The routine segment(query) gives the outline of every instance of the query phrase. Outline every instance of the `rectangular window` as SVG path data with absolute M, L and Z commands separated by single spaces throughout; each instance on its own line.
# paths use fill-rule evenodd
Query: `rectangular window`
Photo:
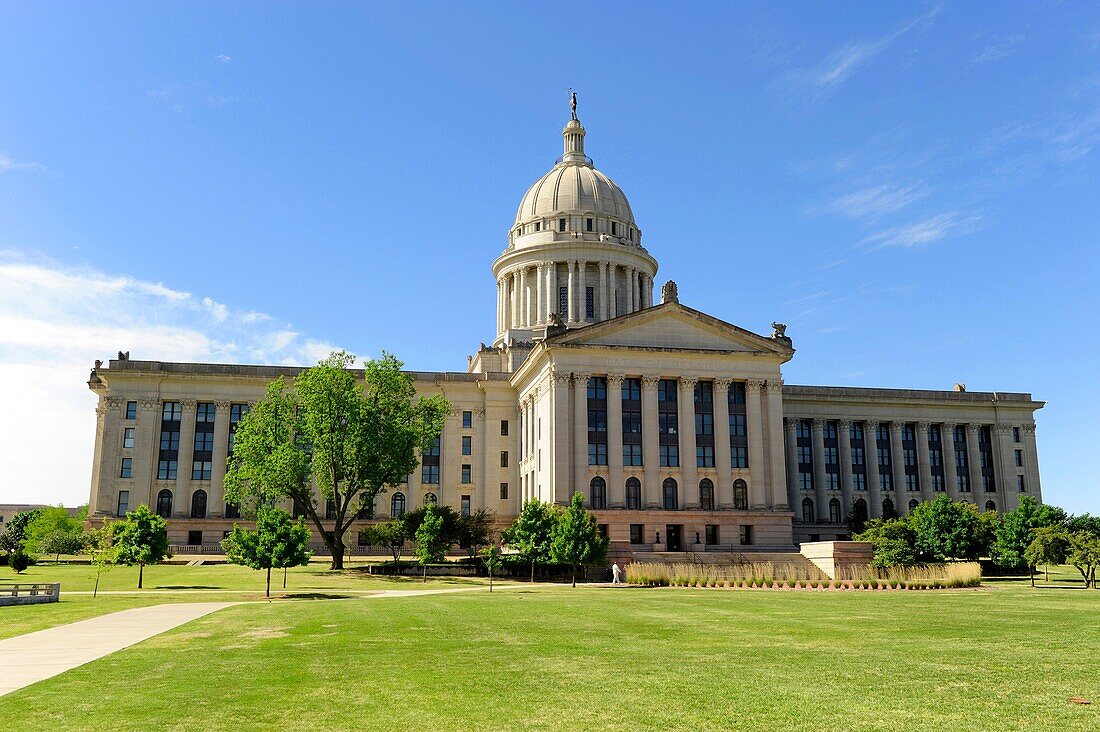
M 500 456 L 500 467 L 504 467 L 504 468 L 508 467 L 509 463 L 508 451 L 501 451 Z
M 1013 442 L 1018 444 L 1021 440 L 1020 433 L 1020 427 L 1013 427 L 1012 430 Z
M 697 467 L 715 467 L 714 456 L 714 446 L 710 445 L 697 445 Z
M 865 491 L 867 490 L 865 473 L 853 473 L 852 477 L 853 479 L 853 489 L 856 491 Z
M 162 460 L 164 459 L 158 461 L 158 479 L 163 480 L 175 480 L 177 476 L 177 460 Z
M 594 287 L 585 287 L 585 318 L 595 318 L 595 312 Z
M 230 425 L 232 429 L 249 411 L 249 405 L 245 404 L 232 404 L 230 408 Z
M 739 528 L 739 543 L 742 545 L 753 545 L 753 534 L 751 525 L 741 525 Z
M 428 485 L 438 485 L 440 481 L 440 467 L 438 464 L 434 465 L 424 464 L 422 467 L 421 483 Z
M 135 428 L 125 428 L 124 433 L 123 448 L 133 448 L 135 444 Z
M 1017 475 L 1017 488 L 1018 492 L 1026 492 L 1025 475 Z
M 641 380 L 637 378 L 624 378 L 621 392 L 623 456 L 624 466 L 642 466 L 642 423 Z
M 617 222 L 613 221 L 610 223 L 611 229 L 611 234 L 614 236 L 618 235 L 617 234 Z
M 640 545 L 644 543 L 644 524 L 630 524 L 630 543 L 633 545 Z
M 462 455 L 472 455 L 472 437 L 468 436 L 463 436 L 461 445 Z
M 197 405 L 196 418 L 196 423 L 208 423 L 213 424 L 215 420 L 216 408 L 214 403 L 200 403 Z
M 325 516 L 325 520 L 335 520 L 337 517 L 336 502 L 332 499 L 326 499 Z
M 125 411 L 125 419 L 130 420 L 135 420 L 137 416 L 137 401 L 127 401 Z
M 559 315 L 565 317 L 568 313 L 568 309 L 569 295 L 567 286 L 559 286 L 559 293 L 558 301 L 559 305 Z
M 588 460 L 590 465 L 607 465 L 608 455 L 607 404 L 607 377 L 595 376 L 588 379 L 587 388 L 587 430 Z
M 509 436 L 509 424 L 508 420 L 501 420 L 500 429 L 500 436 Z
M 172 431 L 168 430 L 161 431 L 160 450 L 165 451 L 178 451 L 179 447 L 180 432 L 177 430 Z
M 125 516 L 129 509 L 129 491 L 119 491 L 117 505 L 116 516 L 120 517 Z
M 705 527 L 705 541 L 706 545 L 714 546 L 720 544 L 719 525 L 711 524 L 707 524 Z
M 591 218 L 587 218 L 586 221 L 586 231 L 591 232 L 593 231 L 593 219 Z
M 623 460 L 624 466 L 642 466 L 642 444 L 628 444 L 624 443 L 623 448 Z
M 212 468 L 212 462 L 208 460 L 193 460 L 192 480 L 211 480 Z
M 1023 467 L 1023 455 L 1022 450 L 1018 449 L 1014 451 L 1015 463 L 1016 467 Z
M 679 467 L 679 461 L 678 445 L 659 445 L 660 466 L 665 467 Z
M 194 530 L 189 530 L 188 533 L 188 545 L 193 546 L 202 546 L 202 531 Z
M 588 443 L 588 465 L 607 465 L 608 453 L 608 447 L 606 443 Z
M 502 482 L 500 485 L 500 499 L 504 500 L 508 499 L 509 484 L 506 482 Z
M 535 232 L 537 232 L 541 231 L 541 222 L 535 222 L 534 226 Z
M 565 232 L 566 230 L 566 219 L 564 218 L 559 218 L 559 231 L 561 232 Z
M 472 469 L 470 464 L 463 464 L 461 467 L 461 483 L 468 484 L 472 482 Z
M 182 415 L 182 409 L 179 402 L 164 402 L 162 409 L 162 421 L 167 422 L 180 422 Z
M 462 516 L 471 516 L 471 495 L 462 495 L 460 499 L 460 511 Z
M 213 432 L 196 432 L 194 442 L 194 448 L 195 452 L 211 452 L 213 449 Z
M 129 457 L 126 457 L 121 459 L 120 478 L 132 478 L 132 465 L 133 459 Z
M 462 429 L 472 429 L 472 411 L 462 411 Z

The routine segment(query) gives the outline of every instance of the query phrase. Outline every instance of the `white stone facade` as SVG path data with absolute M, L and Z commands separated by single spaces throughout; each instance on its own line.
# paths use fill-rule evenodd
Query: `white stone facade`
M 844 537 L 848 514 L 908 513 L 911 503 L 944 494 L 1001 511 L 1014 508 L 1020 495 L 1041 496 L 1033 413 L 1044 404 L 1017 393 L 784 386 L 781 368 L 795 353 L 781 326 L 770 336 L 759 335 L 679 304 L 675 285 L 666 286 L 662 303 L 653 304 L 657 261 L 641 246 L 641 235 L 625 194 L 584 155 L 584 128 L 575 119 L 564 128 L 565 156 L 524 195 L 504 251 L 492 265 L 498 291 L 495 338 L 469 358 L 466 372 L 414 372 L 417 389 L 423 394 L 444 393 L 454 406 L 435 457 L 376 501 L 375 517 L 384 518 L 401 502 L 407 511 L 422 505 L 429 494 L 458 510 L 490 509 L 504 525 L 529 498 L 565 504 L 578 489 L 607 528 L 616 554 L 662 550 L 786 550 L 796 543 Z M 262 398 L 266 384 L 278 376 L 294 377 L 299 368 L 138 361 L 121 354 L 105 367 L 98 363 L 88 384 L 100 397 L 90 500 L 92 520 L 107 519 L 142 503 L 169 515 L 171 543 L 215 545 L 233 523 L 221 492 L 234 418 L 243 406 Z

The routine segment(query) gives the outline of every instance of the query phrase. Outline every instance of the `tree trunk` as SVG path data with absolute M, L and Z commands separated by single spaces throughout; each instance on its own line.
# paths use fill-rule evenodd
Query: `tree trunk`
M 1045 583 L 1049 584 L 1049 564 L 1045 564 Z
M 284 590 L 286 589 L 287 575 L 287 569 L 288 568 L 284 567 L 283 584 L 282 586 Z
M 576 564 L 572 565 L 572 587 L 575 588 L 576 586 Z
M 489 577 L 490 583 L 489 590 L 491 594 L 493 590 L 493 574 L 491 568 L 489 571 Z
M 271 571 L 271 567 L 268 566 L 266 576 L 266 597 L 270 598 L 270 587 Z
M 98 589 L 98 585 L 100 580 L 100 576 L 97 572 L 97 575 L 93 591 L 93 599 L 96 597 Z
M 423 572 L 422 576 L 423 578 L 423 582 L 426 583 L 427 579 L 427 566 L 425 563 L 423 566 Z
M 1033 566 L 1029 566 L 1030 583 L 1032 588 L 1036 587 L 1035 586 L 1035 574 Z
M 138 589 L 142 589 L 143 585 L 143 573 L 144 563 L 139 563 L 139 574 Z
M 535 562 L 536 561 L 532 560 L 531 565 L 530 581 L 532 584 L 535 580 Z

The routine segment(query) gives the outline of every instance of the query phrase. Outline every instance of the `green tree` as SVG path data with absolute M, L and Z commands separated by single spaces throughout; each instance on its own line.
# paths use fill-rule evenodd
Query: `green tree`
M 363 505 L 370 506 L 387 485 L 399 485 L 418 463 L 418 449 L 440 433 L 450 404 L 441 396 L 417 398 L 412 377 L 401 370 L 402 363 L 389 353 L 366 362 L 362 380 L 350 367 L 355 357 L 340 351 L 297 376 L 292 394 L 280 379 L 269 387 L 268 395 L 237 425 L 234 454 L 227 477 L 227 498 L 239 502 L 249 497 L 267 500 L 293 499 L 318 530 L 332 556 L 331 569 L 342 569 L 346 548 L 344 537 Z M 336 513 L 329 532 L 315 500 L 310 478 L 324 501 L 332 501 Z
M 0 535 L 0 548 L 9 554 L 23 550 L 26 537 L 26 527 L 43 511 L 42 507 L 16 513 L 7 524 L 4 533 Z
M 1071 516 L 1066 522 L 1066 529 L 1071 533 L 1076 533 L 1083 532 L 1088 533 L 1100 539 L 1100 515 L 1094 516 L 1087 514 Z
M 311 555 L 308 549 L 310 533 L 301 517 L 295 521 L 287 511 L 276 507 L 263 507 L 258 511 L 255 531 L 250 531 L 236 524 L 231 533 L 221 543 L 227 554 L 227 561 L 257 570 L 266 570 L 266 596 L 270 597 L 271 570 L 306 565 Z
M 873 565 L 879 568 L 895 566 L 908 566 L 918 563 L 918 553 L 916 547 L 916 534 L 905 519 L 875 519 L 867 520 L 864 531 L 855 536 L 855 540 L 871 542 L 874 548 Z
M 492 544 L 486 547 L 481 551 L 488 574 L 489 578 L 489 588 L 490 594 L 493 590 L 493 582 L 495 573 L 499 570 L 502 564 L 501 551 L 499 545 Z
M 1040 503 L 1030 496 L 1022 496 L 1016 509 L 1005 513 L 996 534 L 996 538 L 991 548 L 991 559 L 1000 566 L 1012 569 L 1021 569 L 1027 567 L 1033 571 L 1034 567 L 1027 562 L 1025 552 L 1032 539 L 1032 530 L 1046 526 L 1058 526 L 1064 524 L 1066 517 L 1065 512 L 1060 508 Z
M 908 522 L 914 533 L 917 553 L 938 560 L 963 558 L 968 559 L 976 558 L 979 553 L 978 529 L 979 525 L 979 513 L 973 504 L 954 501 L 945 495 L 940 495 L 933 500 L 920 503 L 911 513 Z
M 431 504 L 431 510 L 442 520 L 441 538 L 452 544 L 458 543 L 461 535 L 460 525 L 461 517 L 459 513 L 449 506 L 435 504 Z M 430 507 L 426 505 L 406 513 L 400 520 L 404 523 L 406 535 L 414 538 Z
M 401 551 L 407 538 L 405 523 L 400 519 L 393 519 L 386 522 L 374 524 L 363 529 L 363 537 L 368 545 L 375 546 L 387 546 L 391 552 L 395 563 L 399 560 Z
M 606 559 L 609 542 L 600 532 L 595 516 L 587 511 L 584 506 L 584 496 L 579 492 L 574 492 L 570 505 L 560 517 L 552 532 L 550 551 L 552 561 L 572 566 L 572 586 L 576 587 L 576 570 L 578 565 L 584 565 L 601 563 Z
M 502 534 L 503 543 L 515 550 L 522 561 L 530 564 L 531 582 L 534 582 L 536 563 L 549 561 L 551 536 L 557 521 L 556 510 L 550 505 L 537 500 L 531 500 L 524 504 L 519 514 Z
M 88 509 L 83 506 L 74 517 L 63 506 L 41 508 L 35 517 L 25 527 L 25 549 L 34 554 L 55 554 L 55 561 L 59 561 L 59 554 L 76 554 L 83 550 L 87 540 L 83 525 Z
M 1025 561 L 1032 567 L 1042 564 L 1045 566 L 1045 581 L 1049 584 L 1049 568 L 1050 564 L 1059 565 L 1065 562 L 1070 547 L 1069 536 L 1060 526 L 1044 526 L 1032 530 L 1032 539 L 1024 553 Z M 1031 584 L 1034 588 L 1034 573 L 1031 577 Z
M 113 559 L 110 524 L 106 524 L 99 529 L 88 533 L 87 548 L 91 555 L 91 565 L 95 574 L 95 582 L 93 590 L 93 599 L 97 596 L 98 589 L 102 576 L 111 570 L 114 566 Z
M 423 582 L 427 580 L 427 565 L 444 561 L 446 552 L 452 544 L 444 535 L 443 518 L 437 506 L 429 504 L 423 514 L 423 518 L 415 532 L 416 550 L 417 556 L 423 568 Z
M 30 564 L 30 556 L 20 548 L 9 553 L 8 558 L 9 567 L 13 569 L 16 574 L 20 574 L 27 569 Z
M 996 511 L 990 510 L 978 512 L 978 522 L 975 533 L 975 539 L 978 551 L 977 557 L 989 557 L 991 552 L 991 548 L 996 538 L 996 534 L 1001 524 L 1001 517 Z
M 457 543 L 461 548 L 466 549 L 471 559 L 477 556 L 482 545 L 490 543 L 493 521 L 493 513 L 485 509 L 480 509 L 470 514 L 459 516 L 457 528 Z
M 1083 576 L 1086 589 L 1090 587 L 1097 587 L 1096 578 L 1096 571 L 1100 563 L 1100 537 L 1088 531 L 1079 531 L 1070 535 L 1070 547 L 1067 559 Z
M 140 505 L 133 510 L 127 513 L 125 520 L 115 522 L 110 524 L 111 541 L 113 546 L 113 562 L 128 566 L 139 565 L 138 590 L 143 588 L 143 569 L 148 564 L 155 564 L 171 556 L 168 549 L 167 526 L 165 519 L 151 512 L 147 506 Z

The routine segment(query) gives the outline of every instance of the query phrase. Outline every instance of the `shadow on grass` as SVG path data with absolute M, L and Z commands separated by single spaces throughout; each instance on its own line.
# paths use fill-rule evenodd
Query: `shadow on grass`
M 322 600 L 345 599 L 351 599 L 356 596 L 342 594 L 315 592 L 307 593 L 295 593 L 282 595 L 281 598 L 291 600 Z
M 223 590 L 228 588 L 220 586 L 194 585 L 157 585 L 152 589 L 165 590 Z

